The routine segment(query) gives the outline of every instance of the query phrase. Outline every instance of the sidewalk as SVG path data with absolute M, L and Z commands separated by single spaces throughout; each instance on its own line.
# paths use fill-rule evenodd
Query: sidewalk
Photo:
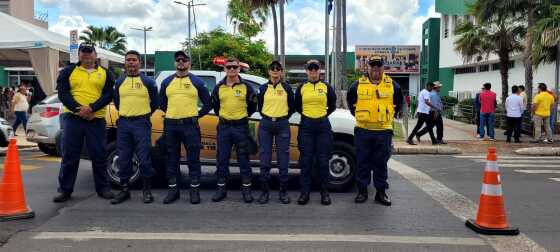
M 482 154 L 486 153 L 488 147 L 496 147 L 498 154 L 502 154 L 513 155 L 517 154 L 526 155 L 560 155 L 560 135 L 555 135 L 555 144 L 530 143 L 532 137 L 523 134 L 521 138 L 522 143 L 506 143 L 506 137 L 504 134 L 505 130 L 501 129 L 495 129 L 495 135 L 496 141 L 485 141 L 481 140 L 476 137 L 476 125 L 469 124 L 444 118 L 444 140 L 449 143 L 446 145 L 437 145 L 437 147 L 448 152 L 457 149 L 463 154 Z M 422 150 L 429 152 L 433 152 L 434 147 L 429 138 L 429 134 L 422 137 L 422 142 L 415 148 L 419 150 L 418 154 L 425 154 Z M 408 133 L 410 134 L 416 124 L 417 120 L 413 119 L 408 121 Z M 394 144 L 397 146 L 405 148 L 407 145 L 406 138 Z M 442 155 L 447 153 L 438 153 Z M 435 127 L 434 132 L 435 135 Z
M 26 140 L 26 135 L 24 131 L 22 126 L 20 126 L 17 131 L 17 136 L 12 136 L 12 138 L 15 138 L 17 143 L 18 149 L 23 150 L 30 150 L 38 148 L 36 143 L 30 142 Z M 0 154 L 5 154 L 6 150 L 7 152 L 7 147 L 0 147 Z

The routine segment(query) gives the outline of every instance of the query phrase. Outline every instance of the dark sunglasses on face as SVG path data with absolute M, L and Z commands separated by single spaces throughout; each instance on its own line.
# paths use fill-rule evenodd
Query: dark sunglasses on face
M 80 49 L 80 52 L 87 53 L 91 53 L 93 52 L 93 48 L 89 47 L 84 47 Z
M 368 64 L 369 65 L 372 67 L 382 67 L 383 65 L 384 64 L 380 61 L 369 61 Z
M 188 60 L 184 58 L 176 58 L 175 61 L 178 62 L 188 62 Z
M 318 64 L 312 63 L 311 65 L 310 63 L 307 67 L 307 70 L 312 71 L 316 71 L 320 69 L 320 66 Z
M 225 68 L 229 70 L 233 69 L 237 69 L 240 67 L 236 65 L 228 65 L 230 66 L 225 66 Z
M 270 68 L 269 69 L 269 70 L 274 71 L 282 71 L 282 68 L 280 67 L 272 67 Z

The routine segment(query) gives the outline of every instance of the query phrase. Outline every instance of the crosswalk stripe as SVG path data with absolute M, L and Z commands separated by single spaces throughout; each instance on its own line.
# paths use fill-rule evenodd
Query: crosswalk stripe
M 118 240 L 178 240 L 211 241 L 238 241 L 261 242 L 348 242 L 371 243 L 389 243 L 412 244 L 426 244 L 482 246 L 487 245 L 481 238 L 446 237 L 397 236 L 381 235 L 352 235 L 330 234 L 232 234 L 200 233 L 155 233 L 121 232 L 85 231 L 87 232 L 42 232 L 33 237 L 35 239 L 56 239 L 81 241 L 95 239 Z
M 513 170 L 516 172 L 530 174 L 560 174 L 560 170 Z
M 499 164 L 499 167 L 508 168 L 520 168 L 527 167 L 532 168 L 530 167 L 539 168 L 559 168 L 560 170 L 560 165 L 558 164 L 553 165 L 535 164 Z
M 560 182 L 560 178 L 548 178 L 551 180 L 558 182 Z
M 498 161 L 503 160 L 525 160 L 523 159 L 530 160 L 534 160 L 532 159 L 541 160 L 560 160 L 560 156 L 498 156 Z M 455 158 L 468 159 L 486 159 L 486 156 L 468 156 L 456 155 Z

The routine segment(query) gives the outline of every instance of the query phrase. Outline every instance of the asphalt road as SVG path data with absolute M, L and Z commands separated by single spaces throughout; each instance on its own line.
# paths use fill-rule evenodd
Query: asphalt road
M 215 181 L 209 168 L 205 171 L 201 205 L 189 205 L 187 191 L 182 191 L 182 200 L 170 205 L 163 205 L 161 201 L 167 191 L 163 188 L 154 190 L 156 202 L 149 205 L 141 203 L 141 192 L 134 191 L 132 200 L 123 204 L 114 206 L 94 195 L 90 163 L 83 160 L 72 201 L 64 204 L 55 204 L 50 202 L 56 191 L 59 159 L 44 157 L 38 152 L 25 152 L 21 154 L 27 202 L 36 213 L 35 219 L 0 223 L 0 251 L 344 251 L 473 251 L 560 250 L 559 203 L 558 189 L 560 182 L 550 179 L 560 174 L 528 173 L 514 170 L 559 170 L 560 160 L 540 160 L 540 168 L 529 164 L 525 167 L 501 168 L 510 225 L 520 228 L 524 235 L 517 237 L 490 237 L 477 235 L 463 225 L 465 216 L 474 217 L 481 187 L 480 183 L 484 164 L 472 158 L 460 158 L 449 156 L 397 156 L 391 161 L 390 180 L 393 206 L 385 207 L 369 201 L 363 204 L 352 203 L 356 192 L 332 193 L 333 205 L 320 206 L 318 193 L 313 193 L 311 202 L 305 207 L 294 203 L 298 196 L 297 173 L 291 175 L 290 192 L 293 204 L 283 205 L 278 202 L 276 191 L 272 192 L 271 202 L 266 205 L 241 203 L 241 191 L 232 187 L 225 202 L 215 203 L 210 201 Z M 507 164 L 523 164 L 522 159 Z M 234 177 L 234 186 L 239 182 L 239 177 Z M 370 190 L 370 199 L 374 192 Z

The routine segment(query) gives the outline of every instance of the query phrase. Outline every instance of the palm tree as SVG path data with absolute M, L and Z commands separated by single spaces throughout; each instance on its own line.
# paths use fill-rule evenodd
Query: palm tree
M 461 54 L 466 62 L 481 61 L 488 58 L 492 54 L 499 56 L 499 64 L 501 77 L 502 105 L 508 94 L 508 77 L 510 57 L 513 53 L 520 52 L 523 48 L 521 43 L 525 30 L 522 23 L 517 21 L 515 16 L 511 13 L 495 13 L 493 18 L 486 20 L 481 19 L 478 13 L 480 6 L 476 4 L 470 9 L 471 15 L 475 16 L 477 20 L 476 24 L 469 22 L 464 22 L 457 27 L 456 33 L 458 38 L 455 42 L 455 50 Z
M 238 31 L 245 36 L 250 38 L 256 36 L 263 28 L 266 22 L 268 11 L 264 8 L 253 8 L 248 1 L 244 0 L 230 0 L 228 4 L 228 10 L 227 14 L 230 18 L 231 22 L 235 24 Z
M 82 31 L 82 35 L 80 35 L 79 39 L 85 42 L 93 44 L 102 48 L 116 53 L 123 54 L 126 52 L 126 37 L 123 33 L 119 32 L 116 28 L 112 26 L 105 27 L 96 27 L 89 25 L 86 30 Z

